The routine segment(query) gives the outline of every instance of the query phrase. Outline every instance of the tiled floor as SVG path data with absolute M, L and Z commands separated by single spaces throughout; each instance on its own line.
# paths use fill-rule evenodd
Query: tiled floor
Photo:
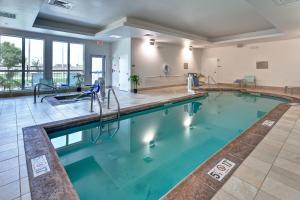
M 284 116 L 274 128 L 272 131 L 254 151 L 217 194 L 214 199 L 274 199 L 300 199 L 300 107 L 294 105 Z M 29 186 L 24 151 L 22 128 L 33 125 L 77 117 L 91 114 L 89 101 L 82 101 L 74 103 L 55 106 L 50 105 L 46 100 L 42 103 L 33 104 L 33 97 L 19 97 L 15 98 L 10 98 L 0 99 L 0 200 L 21 199 L 30 199 Z M 182 87 L 174 87 L 169 88 L 145 91 L 137 95 L 123 92 L 116 92 L 121 104 L 121 108 L 157 101 L 161 101 L 186 95 L 186 89 Z M 98 111 L 98 107 L 95 103 L 94 108 L 95 114 Z M 105 113 L 110 111 L 104 108 Z
M 213 198 L 215 200 L 227 199 L 250 200 L 275 200 L 279 199 L 286 200 L 300 200 L 300 106 L 292 106 L 284 115 L 272 129 L 269 133 L 242 164 Z

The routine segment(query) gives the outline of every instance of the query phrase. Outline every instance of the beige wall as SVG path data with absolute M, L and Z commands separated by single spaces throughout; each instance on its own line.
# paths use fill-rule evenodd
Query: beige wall
M 190 52 L 188 48 L 184 48 L 180 46 L 169 44 L 162 43 L 157 46 L 150 46 L 148 40 L 132 39 L 132 64 L 133 66 L 131 70 L 132 74 L 136 74 L 140 75 L 141 81 L 140 88 L 154 87 L 171 85 L 180 84 L 184 84 L 186 81 L 185 75 L 189 72 L 200 72 L 201 58 L 201 49 L 194 49 Z M 170 69 L 168 76 L 164 76 L 163 67 L 165 64 L 169 65 Z M 183 67 L 186 61 L 189 65 L 188 70 Z
M 294 40 L 289 40 L 252 44 L 247 45 L 242 48 L 237 48 L 236 46 L 204 49 L 202 53 L 201 64 L 201 71 L 205 73 L 210 70 L 206 68 L 212 67 L 209 60 L 220 59 L 216 64 L 222 67 L 217 67 L 217 82 L 222 83 L 231 83 L 238 78 L 241 78 L 245 75 L 255 75 L 257 78 L 257 84 L 265 86 L 277 86 L 281 87 L 286 86 L 300 86 L 300 39 L 292 39 Z M 256 69 L 256 61 L 269 61 L 269 69 Z

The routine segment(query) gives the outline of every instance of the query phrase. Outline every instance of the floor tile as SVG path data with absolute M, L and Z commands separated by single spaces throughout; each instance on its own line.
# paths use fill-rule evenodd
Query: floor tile
M 20 195 L 20 186 L 19 181 L 15 181 L 15 182 L 10 183 L 4 186 L 0 187 L 0 199 L 3 200 L 10 200 L 18 198 Z
M 233 176 L 225 183 L 225 184 L 222 189 L 226 192 L 235 197 L 239 199 L 248 200 L 253 200 L 257 192 L 257 188 L 245 182 L 240 179 Z
M 236 171 L 233 175 L 248 183 L 256 187 L 257 188 L 259 188 L 263 182 L 264 179 L 267 174 L 265 172 L 265 174 L 259 171 L 242 164 Z
M 238 200 L 238 199 L 224 191 L 225 190 L 220 189 L 222 190 L 220 190 L 216 193 L 212 199 L 213 200 Z
M 14 168 L 13 168 L 9 170 L 2 172 L 0 172 L 0 187 L 12 182 L 19 180 L 19 171 L 18 167 Z
M 10 169 L 18 167 L 19 163 L 18 165 L 18 158 L 16 157 L 14 158 L 13 158 L 3 161 L 0 162 L 0 172 L 6 171 Z
M 271 178 L 267 177 L 261 189 L 262 190 L 280 199 L 285 200 L 299 200 L 300 198 L 300 191 L 294 189 Z
M 277 198 L 268 193 L 261 190 L 260 190 L 257 195 L 255 199 L 256 200 L 281 200 Z

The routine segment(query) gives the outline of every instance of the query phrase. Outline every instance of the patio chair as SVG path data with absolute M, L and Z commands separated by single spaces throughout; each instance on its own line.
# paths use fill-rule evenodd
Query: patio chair
M 243 79 L 243 82 L 246 87 L 250 85 L 254 86 L 256 89 L 256 77 L 253 75 L 245 75 Z
M 81 94 L 77 97 L 74 99 L 79 100 L 80 98 L 87 97 L 88 97 L 94 93 L 99 93 L 100 89 L 101 89 L 100 85 L 98 81 L 94 81 L 96 82 L 92 85 L 87 85 L 85 86 L 90 86 L 90 89 L 82 92 L 82 94 Z

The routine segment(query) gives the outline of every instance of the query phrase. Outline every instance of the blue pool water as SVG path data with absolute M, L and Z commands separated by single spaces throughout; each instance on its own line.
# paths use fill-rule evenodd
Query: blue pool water
M 98 123 L 91 124 L 49 134 L 50 138 L 68 175 L 80 198 L 84 200 L 101 199 L 107 200 L 122 199 L 134 200 L 153 199 L 158 199 L 167 192 L 202 163 L 236 137 L 271 110 L 277 105 L 283 102 L 283 100 L 269 97 L 233 92 L 211 92 L 208 96 L 144 111 L 121 117 L 120 129 L 113 137 L 109 136 L 117 128 L 117 123 L 112 121 L 104 124 L 102 136 L 96 141 L 99 131 Z

